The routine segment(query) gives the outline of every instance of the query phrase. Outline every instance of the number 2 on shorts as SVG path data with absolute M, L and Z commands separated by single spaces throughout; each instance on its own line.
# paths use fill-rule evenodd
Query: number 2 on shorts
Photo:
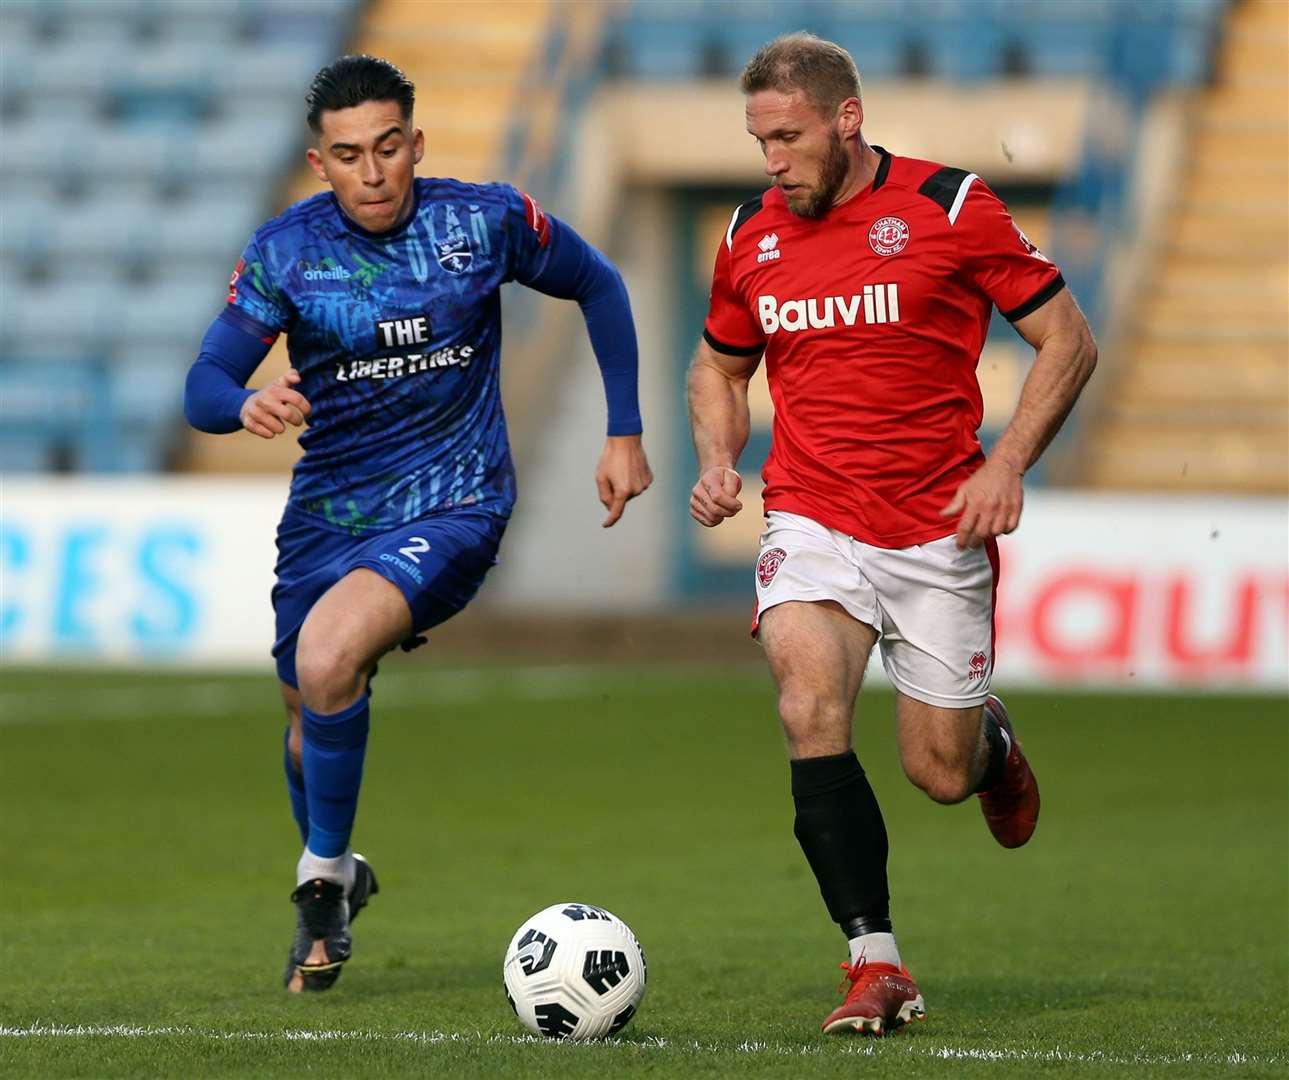
M 399 554 L 404 556 L 415 563 L 419 564 L 418 554 L 426 552 L 430 550 L 430 546 L 428 542 L 424 537 L 414 536 L 408 538 L 409 542 L 408 546 L 399 549 Z

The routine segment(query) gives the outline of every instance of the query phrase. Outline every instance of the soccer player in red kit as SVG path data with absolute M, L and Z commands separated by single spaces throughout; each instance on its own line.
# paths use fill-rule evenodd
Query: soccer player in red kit
M 801 32 L 776 39 L 754 55 L 743 74 L 747 127 L 764 154 L 770 189 L 736 210 L 717 253 L 709 314 L 689 375 L 689 404 L 700 475 L 691 493 L 690 514 L 708 528 L 741 511 L 737 462 L 748 435 L 747 382 L 764 355 L 774 412 L 772 449 L 763 471 L 767 524 L 756 569 L 757 606 L 753 626 L 778 684 L 778 708 L 790 752 L 796 834 L 830 913 L 849 941 L 847 998 L 824 1020 L 824 1031 L 888 1032 L 925 1015 L 923 999 L 900 957 L 892 931 L 886 868 L 888 840 L 879 805 L 852 748 L 852 717 L 869 654 L 880 639 L 883 663 L 895 688 L 899 753 L 906 776 L 936 802 L 955 804 L 977 793 L 990 831 L 1005 848 L 1025 844 L 1038 822 L 1039 789 L 1000 700 L 988 693 L 993 667 L 993 606 L 998 574 L 996 536 L 1015 530 L 1021 514 L 1023 475 L 1054 436 L 1095 366 L 1096 344 L 1059 271 L 1019 231 L 1002 203 L 974 173 L 893 154 L 864 140 L 858 71 L 843 48 Z M 1016 412 L 987 459 L 977 439 L 983 403 L 975 372 L 994 305 L 1036 351 Z

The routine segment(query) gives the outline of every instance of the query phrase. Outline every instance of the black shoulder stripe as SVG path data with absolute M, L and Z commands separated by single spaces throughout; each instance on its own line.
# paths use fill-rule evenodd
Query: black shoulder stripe
M 951 210 L 963 182 L 970 173 L 966 170 L 945 166 L 930 176 L 919 186 L 918 193 L 932 199 L 948 214 Z
M 879 190 L 887 180 L 891 165 L 892 155 L 881 146 L 873 145 L 872 149 L 881 155 L 881 159 L 875 173 L 871 188 L 873 192 Z
M 744 357 L 751 356 L 760 356 L 765 350 L 764 343 L 751 346 L 736 346 L 721 342 L 704 329 L 702 336 L 710 347 L 717 352 L 727 355 Z
M 759 196 L 739 206 L 733 217 L 727 236 L 728 241 L 732 244 L 733 235 L 752 217 L 762 209 L 763 196 Z
M 1040 289 L 1028 300 L 1017 307 L 1003 314 L 1008 321 L 1014 322 L 1036 311 L 1061 291 L 1066 285 L 1062 275 L 1058 272 L 1057 276 L 1051 281 Z

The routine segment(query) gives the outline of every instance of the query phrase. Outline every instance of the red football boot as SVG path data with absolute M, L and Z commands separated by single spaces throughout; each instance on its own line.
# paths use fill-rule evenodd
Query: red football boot
M 855 964 L 841 963 L 847 975 L 838 989 L 843 990 L 850 983 L 844 1002 L 824 1020 L 822 1027 L 824 1033 L 849 1032 L 879 1036 L 896 1031 L 913 1020 L 925 1020 L 925 1009 L 922 996 L 907 970 L 889 963 L 867 962 L 862 958 Z
M 1012 728 L 1005 707 L 999 698 L 990 694 L 983 708 L 1008 734 L 1011 745 L 1002 779 L 991 789 L 979 793 L 982 811 L 992 835 L 1004 848 L 1016 848 L 1025 844 L 1034 833 L 1039 815 L 1040 797 L 1037 782 Z

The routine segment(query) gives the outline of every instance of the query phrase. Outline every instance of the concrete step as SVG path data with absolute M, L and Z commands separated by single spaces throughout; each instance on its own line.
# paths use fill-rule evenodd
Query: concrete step
M 1226 207 L 1234 202 L 1268 209 L 1272 213 L 1289 199 L 1289 171 L 1273 169 L 1254 170 L 1238 174 L 1211 169 L 1198 169 L 1180 185 L 1181 206 L 1199 206 Z
M 1183 223 L 1173 230 L 1165 232 L 1162 247 L 1162 254 L 1189 257 L 1207 257 L 1215 261 L 1221 260 L 1229 263 L 1272 264 L 1283 258 L 1286 245 L 1283 231 L 1258 234 L 1250 232 L 1241 234 L 1227 228 L 1224 223 Z
M 1208 321 L 1189 319 L 1152 319 L 1143 317 L 1139 321 L 1136 331 L 1137 336 L 1160 342 L 1190 342 L 1220 349 L 1228 348 L 1271 347 L 1284 350 L 1289 342 L 1289 333 L 1283 325 L 1254 325 L 1247 322 L 1237 322 L 1221 319 Z
M 1209 89 L 1204 93 L 1200 106 L 1201 113 L 1206 119 L 1219 114 L 1228 115 L 1237 121 L 1247 117 L 1277 121 L 1283 121 L 1285 101 L 1275 95 L 1270 95 L 1261 90 L 1235 84 L 1222 84 Z M 1289 96 L 1289 76 L 1285 82 L 1285 92 Z
M 1144 325 L 1153 325 L 1161 321 L 1174 321 L 1180 323 L 1211 323 L 1226 320 L 1239 320 L 1245 327 L 1263 329 L 1269 334 L 1279 331 L 1289 348 L 1289 308 L 1283 303 L 1269 303 L 1248 294 L 1235 293 L 1220 295 L 1198 293 L 1185 296 L 1151 294 L 1143 298 L 1137 309 Z
M 1177 490 L 1289 494 L 1289 447 L 1281 432 L 1255 436 L 1236 429 L 1216 435 L 1165 425 L 1139 425 L 1128 428 L 1106 427 L 1087 440 L 1081 480 L 1098 487 L 1120 490 Z
M 1164 260 L 1159 264 L 1153 286 L 1162 290 L 1194 290 L 1256 293 L 1272 299 L 1289 295 L 1289 262 L 1252 261 L 1246 266 L 1233 265 L 1229 262 L 1207 260 L 1198 258 L 1182 258 L 1173 256 Z
M 1116 380 L 1115 399 L 1134 402 L 1152 402 L 1162 407 L 1175 408 L 1188 406 L 1196 402 L 1222 409 L 1239 408 L 1251 402 L 1276 410 L 1282 420 L 1289 401 L 1289 379 L 1283 365 L 1213 362 L 1196 364 L 1144 362 L 1138 353 Z
M 1197 157 L 1221 157 L 1229 162 L 1236 163 L 1243 169 L 1265 163 L 1278 165 L 1284 161 L 1289 138 L 1281 129 L 1248 127 L 1226 130 L 1201 126 L 1192 142 L 1192 156 Z
M 1131 385 L 1126 382 L 1118 387 L 1114 400 L 1105 412 L 1104 421 L 1108 426 L 1143 427 L 1164 426 L 1183 429 L 1197 436 L 1216 437 L 1233 430 L 1258 438 L 1271 435 L 1283 438 L 1289 449 L 1289 424 L 1282 401 L 1216 400 L 1140 397 L 1130 395 Z
M 1289 380 L 1289 367 L 1286 363 L 1286 341 L 1282 338 L 1270 334 L 1265 341 L 1246 341 L 1235 346 L 1210 340 L 1200 340 L 1184 335 L 1174 339 L 1141 335 L 1125 343 L 1124 359 L 1130 363 L 1192 370 L 1199 367 L 1221 370 L 1231 367 L 1242 369 L 1267 369 L 1284 380 Z

